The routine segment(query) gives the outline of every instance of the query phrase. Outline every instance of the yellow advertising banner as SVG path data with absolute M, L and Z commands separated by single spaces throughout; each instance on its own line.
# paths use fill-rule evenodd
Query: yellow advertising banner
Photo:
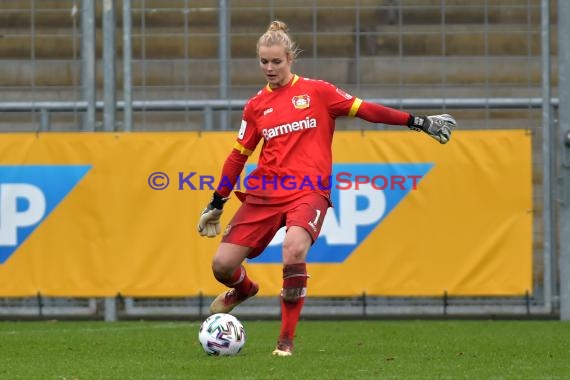
M 0 143 L 0 296 L 30 296 L 40 293 L 46 296 L 100 297 L 113 295 L 167 297 L 217 294 L 224 289 L 211 275 L 210 262 L 221 238 L 201 238 L 195 230 L 198 217 L 219 178 L 221 167 L 235 140 L 235 132 L 181 133 L 81 133 L 3 134 Z M 448 145 L 440 145 L 422 134 L 409 131 L 393 132 L 337 132 L 335 136 L 332 197 L 336 208 L 328 210 L 322 234 L 308 254 L 309 296 L 346 296 L 363 294 L 397 296 L 464 295 L 518 295 L 532 291 L 532 220 L 531 135 L 523 130 L 489 131 L 457 131 Z M 280 243 L 283 236 L 280 232 L 261 257 L 245 264 L 251 277 L 261 285 L 260 295 L 278 295 L 281 285 Z M 221 221 L 226 225 L 240 203 L 234 196 L 226 207 Z M 256 163 L 253 156 L 244 173 L 244 178 Z

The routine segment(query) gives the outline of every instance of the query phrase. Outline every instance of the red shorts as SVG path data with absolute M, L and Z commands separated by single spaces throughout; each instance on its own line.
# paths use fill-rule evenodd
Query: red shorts
M 251 204 L 247 202 L 247 197 L 238 210 L 226 228 L 222 240 L 224 242 L 252 248 L 252 253 L 247 257 L 251 259 L 259 256 L 271 241 L 279 229 L 283 227 L 299 226 L 305 229 L 311 236 L 313 243 L 318 238 L 327 210 L 330 205 L 329 200 L 319 193 L 308 193 L 293 201 L 278 205 Z

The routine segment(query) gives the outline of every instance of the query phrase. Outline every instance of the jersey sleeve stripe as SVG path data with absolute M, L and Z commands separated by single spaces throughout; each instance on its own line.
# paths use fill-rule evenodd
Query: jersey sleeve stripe
M 349 111 L 348 116 L 351 117 L 355 117 L 361 104 L 362 104 L 362 100 L 356 97 Z
M 243 145 L 236 141 L 234 145 L 234 149 L 238 150 L 241 154 L 249 156 L 253 153 L 253 151 L 246 148 Z

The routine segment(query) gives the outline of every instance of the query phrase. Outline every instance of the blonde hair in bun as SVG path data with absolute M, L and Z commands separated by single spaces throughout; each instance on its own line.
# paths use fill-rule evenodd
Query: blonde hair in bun
M 293 59 L 297 57 L 300 51 L 295 43 L 288 34 L 288 28 L 287 24 L 279 20 L 274 20 L 269 25 L 266 31 L 259 39 L 257 43 L 257 52 L 259 55 L 259 47 L 264 46 L 269 47 L 275 45 L 280 45 L 284 47 L 287 56 Z

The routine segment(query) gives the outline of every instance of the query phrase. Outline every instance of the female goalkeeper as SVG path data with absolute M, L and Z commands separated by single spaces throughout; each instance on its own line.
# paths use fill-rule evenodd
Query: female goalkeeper
M 247 274 L 242 262 L 247 258 L 253 258 L 261 254 L 281 227 L 286 226 L 286 235 L 283 242 L 283 280 L 281 294 L 281 329 L 273 355 L 292 356 L 295 331 L 306 293 L 307 277 L 306 257 L 311 246 L 319 235 L 327 209 L 331 206 L 329 184 L 323 184 L 323 178 L 330 178 L 332 165 L 331 147 L 336 118 L 342 116 L 357 117 L 370 122 L 404 126 L 424 132 L 444 144 L 449 141 L 452 127 L 457 126 L 454 118 L 447 114 L 431 116 L 414 116 L 409 113 L 361 100 L 324 81 L 301 77 L 292 72 L 292 65 L 299 51 L 288 33 L 288 26 L 280 21 L 273 21 L 257 43 L 258 62 L 268 84 L 247 102 L 235 145 L 223 165 L 220 182 L 210 202 L 199 217 L 198 231 L 203 236 L 214 237 L 221 233 L 220 220 L 224 204 L 228 199 L 248 158 L 263 139 L 258 166 L 248 177 L 254 181 L 245 193 L 234 192 L 242 204 L 230 222 L 212 261 L 214 278 L 231 289 L 219 295 L 210 306 L 211 313 L 228 313 L 235 307 L 258 292 L 259 287 Z M 291 183 L 304 184 L 295 188 Z

